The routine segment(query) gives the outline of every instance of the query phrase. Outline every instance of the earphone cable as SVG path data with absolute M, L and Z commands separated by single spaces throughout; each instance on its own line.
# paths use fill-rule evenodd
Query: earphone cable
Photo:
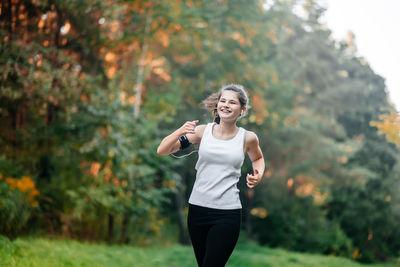
M 189 153 L 181 156 L 177 156 L 172 153 L 170 155 L 174 157 L 175 158 L 179 158 L 177 159 L 181 158 L 186 157 L 190 155 L 195 152 L 198 152 L 198 150 L 194 150 Z

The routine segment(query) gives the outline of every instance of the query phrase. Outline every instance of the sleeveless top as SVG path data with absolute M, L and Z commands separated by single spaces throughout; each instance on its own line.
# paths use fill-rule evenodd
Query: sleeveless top
M 245 129 L 240 127 L 235 137 L 228 140 L 217 139 L 212 134 L 213 127 L 217 123 L 208 123 L 204 131 L 200 144 L 198 154 L 199 156 L 195 168 L 197 170 L 196 177 L 192 192 L 189 199 L 190 204 L 211 208 L 222 209 L 238 209 L 242 208 L 239 196 L 239 191 L 237 184 L 241 175 L 241 168 L 245 157 L 244 152 L 244 145 Z

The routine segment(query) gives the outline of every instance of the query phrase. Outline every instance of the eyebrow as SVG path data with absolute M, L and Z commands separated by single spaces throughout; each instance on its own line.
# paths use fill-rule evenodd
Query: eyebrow
M 233 99 L 227 99 L 223 97 L 221 97 L 220 100 L 224 100 L 237 102 L 237 100 Z

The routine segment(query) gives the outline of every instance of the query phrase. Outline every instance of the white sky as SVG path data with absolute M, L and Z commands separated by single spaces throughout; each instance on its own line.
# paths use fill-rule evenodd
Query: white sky
M 333 37 L 339 41 L 345 38 L 349 30 L 355 34 L 355 41 L 358 51 L 358 55 L 364 57 L 369 63 L 371 67 L 376 73 L 385 78 L 390 100 L 395 104 L 397 110 L 400 111 L 400 12 L 400 0 L 319 0 L 322 5 L 328 8 L 322 22 L 327 24 L 328 28 L 332 29 Z

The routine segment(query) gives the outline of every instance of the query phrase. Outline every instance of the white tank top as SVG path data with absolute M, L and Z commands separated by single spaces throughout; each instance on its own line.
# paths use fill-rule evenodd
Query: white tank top
M 239 196 L 239 191 L 237 184 L 241 175 L 241 168 L 245 157 L 244 152 L 244 145 L 245 129 L 240 127 L 235 137 L 228 140 L 217 139 L 212 134 L 213 127 L 217 123 L 208 123 L 204 131 L 199 148 L 199 157 L 195 167 L 197 171 L 196 178 L 191 195 L 188 203 L 205 207 L 221 209 L 239 209 L 242 207 Z

